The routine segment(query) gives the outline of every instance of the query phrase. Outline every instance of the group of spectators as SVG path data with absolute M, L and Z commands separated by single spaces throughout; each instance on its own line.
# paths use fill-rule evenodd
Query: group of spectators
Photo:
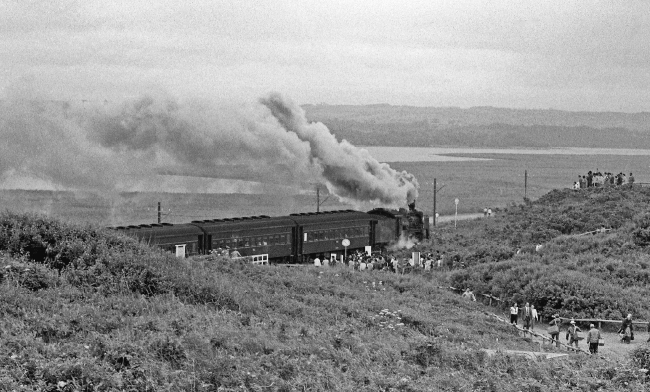
M 348 256 L 345 265 L 354 270 L 361 271 L 379 270 L 393 272 L 403 274 L 414 269 L 421 269 L 425 271 L 429 271 L 436 268 L 439 269 L 443 268 L 445 254 L 438 251 L 434 254 L 430 252 L 425 254 L 417 261 L 413 258 L 398 257 L 394 255 L 384 255 L 378 252 L 370 254 L 358 250 Z M 330 266 L 337 263 L 335 259 L 330 260 L 324 257 L 322 259 L 317 256 L 312 262 L 314 266 L 318 267 L 325 266 Z
M 533 305 L 526 303 L 523 309 L 520 309 L 516 302 L 510 309 L 510 321 L 513 325 L 517 325 L 520 313 L 523 319 L 523 328 L 528 331 L 534 331 L 535 324 L 539 321 L 539 317 L 537 311 Z M 549 323 L 547 331 L 551 337 L 551 343 L 555 343 L 559 348 L 559 339 L 562 322 L 558 313 L 552 315 L 552 319 Z M 578 349 L 578 342 L 582 339 L 579 334 L 581 330 L 576 324 L 575 320 L 571 319 L 566 330 L 565 338 L 568 342 L 569 346 L 574 346 Z M 600 331 L 596 328 L 594 324 L 590 324 L 590 328 L 586 340 L 589 346 L 590 353 L 595 354 L 598 352 L 598 348 L 601 338 Z M 631 314 L 629 316 L 631 325 Z
M 520 313 L 523 319 L 523 329 L 530 331 L 534 331 L 535 323 L 539 321 L 538 314 L 534 306 L 527 303 L 523 309 L 520 309 L 515 302 L 510 309 L 510 321 L 513 325 L 517 325 Z M 594 323 L 590 323 L 586 338 L 586 342 L 589 348 L 590 354 L 597 354 L 599 345 L 604 343 L 600 332 Z M 618 332 L 621 342 L 629 344 L 631 340 L 634 340 L 634 332 L 632 318 L 632 314 L 628 314 L 622 321 Z M 583 339 L 579 334 L 583 331 L 576 324 L 575 320 L 571 319 L 565 333 L 565 338 L 568 342 L 568 346 L 575 346 L 577 350 L 579 341 Z M 559 348 L 559 338 L 562 325 L 562 320 L 557 313 L 552 315 L 552 319 L 549 323 L 547 331 L 551 338 L 551 343 L 555 343 Z M 468 288 L 463 295 L 465 297 L 467 292 L 472 293 Z M 647 328 L 650 332 L 650 323 Z M 650 342 L 650 337 L 647 341 Z
M 578 175 L 578 181 L 574 182 L 573 187 L 575 189 L 582 189 L 592 187 L 596 187 L 621 186 L 625 184 L 632 186 L 635 181 L 633 173 L 629 173 L 627 180 L 625 174 L 621 172 L 617 174 L 615 174 L 608 172 L 602 173 L 599 171 L 594 172 L 590 171 L 585 175 Z

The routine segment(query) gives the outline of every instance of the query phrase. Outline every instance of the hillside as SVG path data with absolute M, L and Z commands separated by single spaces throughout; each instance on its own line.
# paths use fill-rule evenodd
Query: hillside
M 446 283 L 435 275 L 416 273 L 405 275 L 376 271 L 361 273 L 344 268 L 317 269 L 312 267 L 262 267 L 206 258 L 180 260 L 105 230 L 64 224 L 43 217 L 5 213 L 0 218 L 0 245 L 3 268 L 0 295 L 1 328 L 0 339 L 0 383 L 6 391 L 262 391 L 325 390 L 348 391 L 451 391 L 590 390 L 625 390 L 643 387 L 644 377 L 632 364 L 615 364 L 604 359 L 573 355 L 560 360 L 536 361 L 499 354 L 489 357 L 482 349 L 537 350 L 537 345 L 517 335 L 512 328 L 486 315 L 483 305 L 462 301 L 458 295 L 437 287 Z M 46 252 L 37 251 L 46 243 Z
M 563 317 L 619 319 L 632 312 L 636 319 L 650 320 L 650 305 L 647 301 L 647 288 L 650 283 L 650 215 L 647 211 L 650 198 L 650 188 L 617 188 L 593 188 L 577 191 L 567 189 L 552 191 L 538 200 L 524 205 L 512 205 L 494 218 L 471 222 L 460 222 L 458 230 L 444 225 L 436 231 L 434 241 L 436 248 L 447 252 L 456 265 L 447 275 L 448 282 L 456 287 L 471 287 L 480 293 L 488 293 L 512 302 L 532 302 L 547 317 L 558 311 Z M 603 227 L 611 229 L 605 233 L 580 235 Z
M 461 146 L 484 147 L 582 147 L 605 148 L 650 148 L 650 142 L 648 137 L 650 113 L 580 112 L 570 112 L 555 110 L 532 110 L 485 107 L 461 108 L 410 107 L 406 106 L 376 105 L 354 106 L 347 105 L 303 105 L 309 120 L 323 122 L 341 139 L 360 145 L 409 146 Z

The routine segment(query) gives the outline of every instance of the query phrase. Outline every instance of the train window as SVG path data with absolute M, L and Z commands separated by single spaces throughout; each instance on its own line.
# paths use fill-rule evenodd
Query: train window
M 284 235 L 280 235 L 280 244 L 284 244 L 283 245 L 288 243 L 287 238 L 287 236 L 283 234 Z
M 254 244 L 255 242 L 256 246 L 261 246 L 262 244 L 262 238 L 260 237 L 255 237 L 254 240 Z
M 249 237 L 245 237 L 247 238 L 244 238 L 244 245 L 242 246 L 246 247 L 250 247 L 251 241 Z
M 279 235 L 275 236 L 276 238 L 276 245 L 282 245 L 283 243 L 283 235 Z
M 262 244 L 263 246 L 267 246 L 269 243 L 268 238 L 270 237 L 264 236 L 262 239 Z
M 329 238 L 329 230 L 325 230 L 324 232 L 323 230 L 323 240 L 328 240 Z

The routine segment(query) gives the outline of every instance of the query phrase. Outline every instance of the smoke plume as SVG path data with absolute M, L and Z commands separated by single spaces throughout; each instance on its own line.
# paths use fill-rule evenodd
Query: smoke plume
M 38 179 L 55 187 L 106 192 L 139 189 L 160 174 L 234 179 L 305 188 L 314 183 L 323 184 L 343 202 L 359 205 L 367 203 L 387 207 L 403 206 L 417 197 L 417 181 L 409 173 L 396 171 L 372 158 L 366 150 L 357 148 L 345 141 L 339 142 L 322 123 L 308 123 L 301 107 L 273 93 L 256 104 L 240 107 L 220 106 L 203 102 L 180 103 L 168 97 L 149 96 L 122 104 L 77 105 L 68 103 L 31 100 L 8 100 L 0 103 L 0 179 L 19 176 Z

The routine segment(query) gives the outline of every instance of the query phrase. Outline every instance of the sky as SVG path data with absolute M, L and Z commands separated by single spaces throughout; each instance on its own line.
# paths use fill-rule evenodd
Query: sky
M 94 0 L 0 0 L 0 99 L 35 97 L 54 100 L 123 101 L 157 90 L 182 99 L 206 98 L 239 102 L 254 101 L 270 92 L 282 93 L 299 103 L 356 104 L 388 103 L 395 105 L 434 106 L 486 106 L 593 111 L 650 112 L 650 1 L 629 0 L 491 1 L 275 0 L 98 1 Z

